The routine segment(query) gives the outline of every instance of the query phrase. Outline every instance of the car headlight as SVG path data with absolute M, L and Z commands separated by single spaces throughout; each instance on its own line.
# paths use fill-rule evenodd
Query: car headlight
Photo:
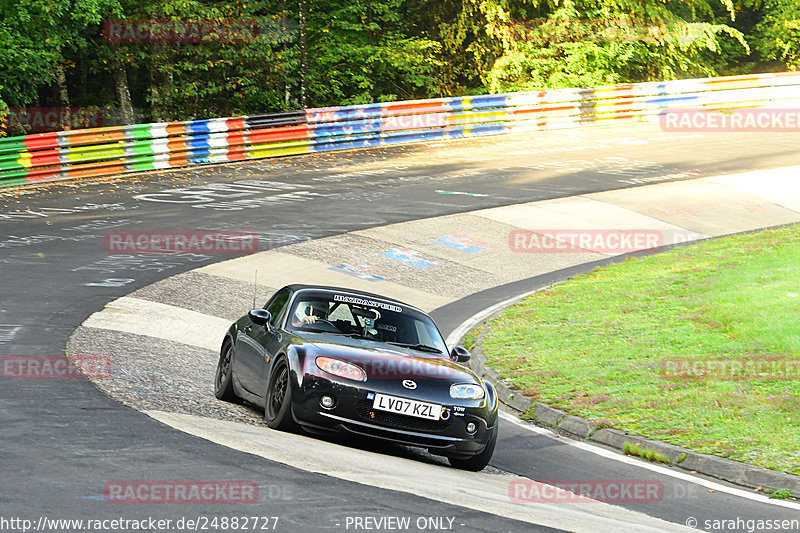
M 484 397 L 485 393 L 484 389 L 480 385 L 474 384 L 455 384 L 450 386 L 450 397 L 456 399 L 480 399 Z
M 347 379 L 358 381 L 366 381 L 367 377 L 365 371 L 360 367 L 352 363 L 329 357 L 321 356 L 316 358 L 315 362 L 318 368 L 330 374 Z

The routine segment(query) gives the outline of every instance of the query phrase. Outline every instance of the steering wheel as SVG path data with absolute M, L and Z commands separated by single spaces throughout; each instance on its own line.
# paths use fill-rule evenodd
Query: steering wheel
M 324 325 L 323 331 L 337 332 L 341 333 L 338 327 L 336 327 L 333 323 L 326 319 L 321 318 L 317 318 L 314 323 L 305 325 L 305 327 L 314 326 L 320 324 Z

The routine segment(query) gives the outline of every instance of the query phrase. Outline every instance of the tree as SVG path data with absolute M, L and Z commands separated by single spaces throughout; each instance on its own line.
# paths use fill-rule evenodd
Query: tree
M 354 104 L 412 98 L 440 93 L 438 71 L 443 63 L 436 57 L 442 47 L 436 42 L 426 38 L 410 36 L 406 30 L 407 23 L 403 16 L 405 0 L 322 0 L 309 4 L 308 21 L 309 75 L 308 89 L 310 105 L 318 106 L 325 105 Z
M 75 67 L 75 63 L 69 59 L 70 55 L 85 47 L 87 29 L 98 26 L 104 17 L 119 10 L 119 3 L 115 0 L 28 0 L 21 2 L 10 0 L 0 0 L 0 69 L 3 73 L 3 84 L 0 90 L 0 99 L 13 107 L 23 107 L 40 100 L 40 90 L 50 87 L 56 91 L 50 100 L 68 108 L 70 101 L 67 79 L 69 70 Z
M 763 16 L 754 30 L 754 45 L 764 59 L 775 61 L 792 70 L 800 70 L 800 7 L 795 0 L 765 0 L 763 7 Z
M 513 43 L 493 66 L 485 78 L 492 92 L 596 85 L 717 75 L 706 53 L 720 54 L 722 39 L 732 39 L 747 53 L 749 48 L 741 31 L 718 21 L 720 7 L 724 9 L 729 23 L 735 18 L 734 6 L 727 0 L 716 3 L 712 0 L 674 1 L 641 3 L 635 0 L 601 0 L 585 2 L 567 0 L 554 6 L 541 2 L 533 12 L 542 15 L 512 23 Z
M 453 95 L 482 90 L 486 77 L 497 60 L 514 46 L 509 24 L 515 18 L 524 17 L 528 2 L 503 0 L 419 0 L 408 4 L 406 15 L 413 30 L 412 35 L 417 35 L 440 43 L 442 64 L 439 70 L 439 81 L 445 94 Z

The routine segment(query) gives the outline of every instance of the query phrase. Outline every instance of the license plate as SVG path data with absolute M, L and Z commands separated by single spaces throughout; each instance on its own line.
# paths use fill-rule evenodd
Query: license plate
M 392 412 L 405 415 L 439 421 L 443 407 L 440 405 L 376 393 L 373 404 L 373 408 L 379 410 Z

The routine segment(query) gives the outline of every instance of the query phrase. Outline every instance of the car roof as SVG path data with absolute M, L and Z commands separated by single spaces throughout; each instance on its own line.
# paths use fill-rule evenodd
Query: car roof
M 281 290 L 288 288 L 294 292 L 301 290 L 313 289 L 341 292 L 371 298 L 375 298 L 394 303 L 410 308 L 420 310 L 416 307 L 396 299 L 382 295 L 360 290 L 342 287 L 321 285 L 299 284 L 290 284 L 283 287 Z

